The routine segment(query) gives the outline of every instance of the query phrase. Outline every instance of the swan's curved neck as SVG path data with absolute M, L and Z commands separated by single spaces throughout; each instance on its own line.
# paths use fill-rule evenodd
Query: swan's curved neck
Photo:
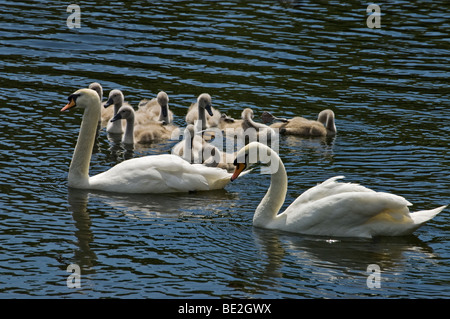
M 195 137 L 190 135 L 192 134 L 186 134 L 184 140 L 184 146 L 183 155 L 182 157 L 187 161 L 192 162 L 192 151 L 193 139 Z
M 199 106 L 198 109 L 198 119 L 200 122 L 199 130 L 205 130 L 206 128 L 206 115 L 205 110 L 204 108 Z
M 336 133 L 336 128 L 335 124 L 334 115 L 330 112 L 325 112 L 324 110 L 324 113 L 319 115 L 318 121 L 322 123 L 328 131 L 332 133 Z
M 269 188 L 263 199 L 262 199 L 255 212 L 253 219 L 253 224 L 256 226 L 264 226 L 276 219 L 279 211 L 284 203 L 287 191 L 287 174 L 283 163 L 277 154 L 273 151 L 269 149 L 269 153 L 272 159 L 269 168 L 272 172 L 271 177 L 271 183 Z
M 92 104 L 85 108 L 78 138 L 73 155 L 69 170 L 68 181 L 69 186 L 81 188 L 86 187 L 89 183 L 89 171 L 90 161 L 92 154 L 97 131 L 98 119 L 100 118 L 101 108 L 99 101 L 93 101 Z
M 115 132 L 118 131 L 123 132 L 122 129 L 122 122 L 120 121 L 115 121 L 110 124 L 111 129 Z M 114 116 L 116 115 L 123 104 L 123 102 L 122 101 L 118 101 L 118 102 L 114 104 Z
M 247 117 L 243 120 L 245 120 L 248 126 L 256 129 L 262 129 L 267 127 L 266 125 L 259 123 L 253 121 L 250 117 Z
M 134 125 L 135 119 L 134 115 L 132 115 L 126 119 L 126 129 L 124 134 L 122 138 L 122 142 L 126 144 L 134 144 Z M 115 122 L 120 122 L 121 120 L 117 121 Z
M 337 131 L 336 130 L 335 126 L 334 119 L 331 115 L 328 115 L 326 119 L 325 126 L 327 129 L 333 132 Z

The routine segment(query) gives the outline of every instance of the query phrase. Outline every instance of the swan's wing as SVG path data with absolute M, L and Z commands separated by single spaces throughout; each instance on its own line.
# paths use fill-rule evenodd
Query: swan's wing
M 190 164 L 181 158 L 174 155 L 165 154 L 161 155 L 147 156 L 140 158 L 136 158 L 125 161 L 118 164 L 107 171 L 92 177 L 89 180 L 91 188 L 116 192 L 139 193 L 157 193 L 186 192 L 190 191 L 215 189 L 219 186 L 225 186 L 224 180 L 221 184 L 220 182 L 224 177 L 225 170 L 218 171 L 213 168 L 204 167 L 200 168 Z
M 349 236 L 370 237 L 374 235 L 391 234 L 398 230 L 402 230 L 414 224 L 410 216 L 408 206 L 410 203 L 401 196 L 381 192 L 367 191 L 358 192 L 356 191 L 350 191 L 348 192 L 341 192 L 307 202 L 296 201 L 289 206 L 281 215 L 285 217 L 285 222 L 288 228 L 293 231 L 309 234 L 339 236 Z
M 358 184 L 337 182 L 344 176 L 336 176 L 306 191 L 300 196 L 281 214 L 277 218 L 278 222 L 283 222 L 290 231 L 309 234 L 322 235 L 370 237 L 374 235 L 399 233 L 411 228 L 415 224 L 411 217 L 408 207 L 412 204 L 400 196 L 382 192 L 376 192 Z
M 307 190 L 298 197 L 291 205 L 300 205 L 301 203 L 305 203 L 318 200 L 329 196 L 341 193 L 352 192 L 374 192 L 374 191 L 358 184 L 352 183 L 342 183 L 337 181 L 342 178 L 343 180 L 344 176 L 337 176 L 330 178 L 319 184 Z
M 230 184 L 232 174 L 226 170 L 221 168 L 215 167 L 208 167 L 202 164 L 192 164 L 207 181 L 210 190 L 215 189 L 223 189 L 229 182 Z

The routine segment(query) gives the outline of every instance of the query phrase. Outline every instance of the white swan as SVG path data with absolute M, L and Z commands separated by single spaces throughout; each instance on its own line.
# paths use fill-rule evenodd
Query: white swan
M 123 105 L 118 111 L 116 115 L 111 120 L 111 122 L 126 120 L 126 127 L 125 132 L 122 137 L 122 142 L 125 144 L 132 144 L 136 143 L 143 144 L 148 144 L 165 140 L 171 139 L 173 135 L 178 134 L 173 131 L 178 130 L 178 128 L 171 124 L 165 125 L 159 121 L 151 121 L 141 124 L 136 123 L 135 112 L 131 106 L 127 105 Z
M 199 125 L 196 129 L 198 131 L 202 131 L 208 128 L 213 127 L 217 127 L 219 124 L 221 116 L 220 112 L 212 107 L 212 102 L 211 97 L 208 93 L 204 93 L 199 95 L 196 103 L 191 104 L 189 108 L 185 119 L 188 124 L 195 124 L 196 120 Z M 204 111 L 208 112 L 208 116 Z
M 376 192 L 358 184 L 337 182 L 344 176 L 333 177 L 316 186 L 309 189 L 302 194 L 282 213 L 278 213 L 284 202 L 287 191 L 287 176 L 283 163 L 277 154 L 268 147 L 260 143 L 252 142 L 238 152 L 235 163 L 236 168 L 231 180 L 236 179 L 249 162 L 259 161 L 268 163 L 271 170 L 271 184 L 266 194 L 256 209 L 253 219 L 253 226 L 304 234 L 345 237 L 399 236 L 409 234 L 441 212 L 446 206 L 430 210 L 411 213 L 408 208 L 411 204 L 402 197 L 382 192 Z
M 96 92 L 90 89 L 81 89 L 69 96 L 69 103 L 60 110 L 64 111 L 76 107 L 83 108 L 84 112 L 80 130 L 70 166 L 68 177 L 69 187 L 125 193 L 166 193 L 221 189 L 225 187 L 230 180 L 231 174 L 224 169 L 207 167 L 200 164 L 190 164 L 178 156 L 167 154 L 146 156 L 127 160 L 120 163 L 105 172 L 89 177 L 90 160 L 97 131 L 98 119 L 100 115 L 100 101 Z
M 327 109 L 319 113 L 317 121 L 306 119 L 302 117 L 295 117 L 290 119 L 278 118 L 267 112 L 263 112 L 262 117 L 264 123 L 276 122 L 270 125 L 270 127 L 280 129 L 280 134 L 313 137 L 332 136 L 336 134 L 337 130 L 335 124 L 335 116 L 333 110 Z

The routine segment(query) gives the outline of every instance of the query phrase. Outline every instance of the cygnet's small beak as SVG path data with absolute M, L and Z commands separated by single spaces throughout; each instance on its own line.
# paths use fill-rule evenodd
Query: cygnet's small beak
M 161 106 L 162 115 L 166 118 L 168 115 L 168 111 L 167 106 L 163 106 L 162 108 Z
M 209 115 L 212 116 L 213 116 L 213 112 L 212 111 L 211 106 L 209 103 L 205 108 Z
M 110 121 L 110 122 L 114 122 L 118 120 L 122 119 L 122 117 L 121 113 L 117 113 Z
M 111 99 L 110 97 L 104 105 L 104 108 L 106 108 L 113 104 L 114 104 L 112 97 Z

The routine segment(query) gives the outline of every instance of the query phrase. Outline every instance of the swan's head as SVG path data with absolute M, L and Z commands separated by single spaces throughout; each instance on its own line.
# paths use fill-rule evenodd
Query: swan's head
M 99 96 L 100 100 L 104 99 L 103 98 L 103 89 L 99 82 L 94 82 L 90 84 L 88 88 L 93 90 L 96 91 Z
M 271 123 L 275 118 L 270 112 L 264 111 L 261 116 L 261 118 L 263 122 L 263 123 L 268 124 L 266 123 Z
M 85 108 L 89 105 L 96 103 L 100 104 L 100 99 L 96 91 L 95 91 L 91 89 L 80 89 L 75 92 L 68 97 L 68 99 L 69 103 L 61 109 L 61 111 L 65 111 L 72 108 L 76 107 L 81 108 Z
M 188 124 L 184 131 L 184 139 L 192 139 L 194 137 L 195 133 L 195 128 L 193 124 Z
M 157 101 L 158 103 L 161 107 L 162 114 L 164 118 L 167 118 L 168 114 L 168 105 L 169 99 L 168 94 L 162 91 L 158 93 L 157 97 Z
M 284 118 L 280 118 L 276 117 L 269 112 L 265 111 L 264 111 L 261 116 L 261 118 L 264 124 L 266 124 L 274 122 L 284 122 L 284 123 L 288 122 L 288 120 Z
M 108 100 L 107 101 L 104 105 L 105 108 L 113 104 L 116 105 L 121 105 L 124 101 L 124 97 L 123 93 L 119 90 L 117 89 L 113 89 L 109 94 Z
M 162 91 L 157 94 L 157 101 L 161 106 L 168 105 L 169 99 L 168 94 L 163 91 Z
M 250 108 L 245 108 L 242 113 L 241 115 L 242 119 L 246 120 L 250 120 L 253 119 L 254 115 L 254 113 L 252 109 Z
M 278 156 L 275 151 L 272 151 L 272 149 L 266 145 L 259 142 L 251 142 L 242 148 L 236 155 L 234 162 L 235 169 L 230 181 L 233 181 L 238 178 L 241 173 L 248 167 L 253 164 L 260 162 L 269 166 L 270 173 L 275 173 L 278 169 L 279 160 L 277 162 Z
M 118 111 L 114 117 L 109 121 L 112 122 L 123 119 L 127 120 L 128 119 L 134 119 L 134 109 L 128 105 L 123 105 Z
M 318 122 L 321 122 L 327 129 L 329 131 L 332 133 L 336 133 L 337 131 L 335 124 L 335 116 L 333 111 L 329 109 L 328 109 L 321 111 L 318 116 Z
M 205 109 L 211 117 L 212 115 L 213 117 L 212 106 L 212 101 L 211 96 L 207 93 L 203 93 L 198 97 L 197 102 L 199 107 Z
M 230 123 L 234 123 L 235 121 L 235 119 L 228 116 L 227 114 L 223 113 L 222 112 L 220 120 L 224 122 Z

